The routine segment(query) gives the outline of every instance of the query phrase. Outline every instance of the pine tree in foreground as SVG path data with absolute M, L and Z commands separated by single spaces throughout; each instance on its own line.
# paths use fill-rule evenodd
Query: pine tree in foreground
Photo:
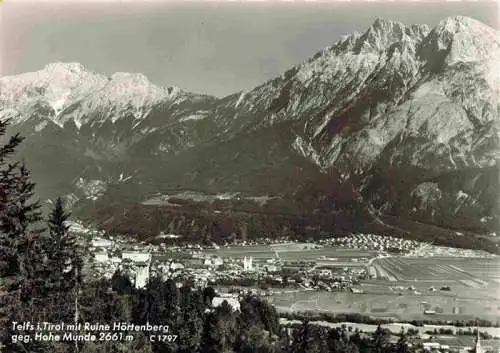
M 34 201 L 34 193 L 35 183 L 30 181 L 31 174 L 24 164 L 19 165 L 15 178 L 16 184 L 14 195 L 12 211 L 9 216 L 11 223 L 10 233 L 18 239 L 17 249 L 19 254 L 20 272 L 23 276 L 25 280 L 22 287 L 21 299 L 24 303 L 43 296 L 43 284 L 47 278 L 46 265 L 46 256 L 44 246 L 46 239 L 45 230 L 39 226 L 42 219 L 41 207 L 39 201 Z
M 15 171 L 19 163 L 11 162 L 10 160 L 16 149 L 23 140 L 18 134 L 10 138 L 8 142 L 0 147 L 0 277 L 4 287 L 10 285 L 11 281 L 18 282 L 20 265 L 17 255 L 17 240 L 12 232 L 14 222 L 10 217 L 13 207 L 12 202 L 15 186 L 16 188 L 15 177 Z M 7 121 L 0 121 L 0 138 L 5 136 L 7 125 Z
M 62 199 L 59 197 L 55 201 L 48 220 L 49 232 L 46 248 L 47 249 L 49 278 L 47 286 L 50 294 L 59 303 L 67 302 L 66 308 L 59 308 L 58 313 L 59 319 L 64 319 L 68 320 L 78 313 L 76 300 L 78 296 L 79 287 L 81 280 L 82 258 L 79 250 L 76 236 L 69 231 L 69 227 L 67 223 L 70 215 L 65 211 Z
M 396 353 L 408 353 L 410 352 L 409 345 L 407 337 L 407 334 L 405 333 L 403 327 L 400 334 L 400 337 L 397 342 L 395 347 Z
M 373 332 L 372 337 L 372 352 L 375 353 L 387 353 L 389 350 L 390 343 L 389 342 L 389 335 L 387 331 L 388 330 L 383 329 L 380 324 L 376 327 L 378 328 Z
M 12 156 L 23 139 L 18 135 L 13 135 L 8 142 L 0 147 L 0 306 L 0 342 L 6 346 L 6 350 L 14 352 L 24 349 L 20 344 L 15 344 L 10 341 L 11 334 L 22 334 L 22 332 L 13 332 L 11 322 L 16 321 L 21 322 L 34 317 L 34 306 L 31 300 L 31 295 L 36 286 L 36 281 L 43 281 L 43 277 L 39 277 L 38 270 L 43 269 L 44 261 L 42 234 L 43 230 L 38 227 L 41 215 L 39 202 L 33 200 L 35 184 L 30 180 L 30 173 L 24 165 L 12 160 Z M 6 134 L 7 121 L 0 121 L 0 138 Z

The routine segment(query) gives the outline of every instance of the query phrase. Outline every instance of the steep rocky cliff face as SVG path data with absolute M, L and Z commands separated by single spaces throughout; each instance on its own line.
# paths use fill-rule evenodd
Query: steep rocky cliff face
M 108 77 L 88 71 L 79 64 L 50 64 L 41 71 L 0 79 L 0 115 L 12 119 L 12 130 L 21 130 L 28 139 L 22 152 L 33 169 L 43 194 L 74 193 L 80 198 L 141 202 L 156 193 L 171 193 L 187 189 L 214 194 L 228 192 L 257 196 L 268 195 L 288 200 L 294 210 L 312 214 L 334 215 L 354 202 L 362 223 L 405 232 L 417 224 L 420 233 L 423 225 L 445 229 L 458 236 L 464 233 L 484 235 L 499 230 L 499 165 L 500 147 L 499 118 L 500 38 L 498 32 L 471 18 L 455 17 L 443 20 L 435 28 L 377 20 L 364 33 L 350 35 L 272 80 L 256 88 L 220 99 L 185 92 L 175 87 L 164 88 L 153 85 L 143 75 L 119 73 Z

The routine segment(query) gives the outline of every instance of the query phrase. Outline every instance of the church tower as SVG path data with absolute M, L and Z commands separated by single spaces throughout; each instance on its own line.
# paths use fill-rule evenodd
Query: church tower
M 245 255 L 243 262 L 243 266 L 245 271 L 252 271 L 253 269 L 253 258 L 251 257 L 247 258 Z

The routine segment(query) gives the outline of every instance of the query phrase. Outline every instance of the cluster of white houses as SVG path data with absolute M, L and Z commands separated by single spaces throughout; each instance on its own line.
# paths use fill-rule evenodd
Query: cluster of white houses
M 150 252 L 133 250 L 122 250 L 117 249 L 114 242 L 110 240 L 101 238 L 92 239 L 91 248 L 95 250 L 94 256 L 89 265 L 91 273 L 99 276 L 103 276 L 109 278 L 118 270 L 125 271 L 134 275 L 132 279 L 137 289 L 145 287 L 148 282 L 151 268 L 152 256 Z
M 153 258 L 153 252 L 148 249 L 143 250 L 137 249 L 129 250 L 125 250 L 126 246 L 116 241 L 98 237 L 91 240 L 91 250 L 94 255 L 88 265 L 87 272 L 92 277 L 100 277 L 111 278 L 116 271 L 120 271 L 125 274 L 129 275 L 134 283 L 136 288 L 141 288 L 145 287 L 149 279 L 150 275 L 154 273 L 171 278 L 173 273 L 182 274 L 187 270 L 184 264 L 179 262 L 175 262 L 170 259 L 159 260 L 157 257 Z M 256 270 L 252 257 L 245 257 L 242 262 L 237 265 L 228 259 L 225 260 L 221 257 L 205 254 L 195 254 L 188 262 L 193 264 L 189 268 L 189 274 L 195 278 L 195 282 L 199 284 L 205 283 L 210 279 L 214 280 L 217 273 L 222 275 L 222 272 L 214 272 L 218 269 L 225 265 L 232 268 L 237 267 L 239 271 L 248 272 L 252 272 Z

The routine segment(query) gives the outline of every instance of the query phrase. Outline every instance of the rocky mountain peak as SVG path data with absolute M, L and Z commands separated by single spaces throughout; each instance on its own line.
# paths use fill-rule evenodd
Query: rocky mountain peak
M 60 72 L 65 71 L 75 73 L 79 73 L 86 72 L 87 70 L 81 63 L 75 62 L 54 62 L 46 65 L 44 68 L 45 71 L 54 72 Z
M 104 87 L 108 81 L 106 76 L 88 71 L 84 66 L 78 63 L 69 63 L 57 62 L 46 65 L 43 69 L 37 71 L 24 73 L 16 76 L 7 76 L 0 78 L 0 103 L 3 109 L 15 109 L 18 113 L 19 122 L 26 121 L 33 113 L 33 102 L 37 101 L 44 106 L 50 106 L 52 111 L 51 116 L 55 118 L 68 104 L 84 97 L 91 93 Z
M 19 75 L 0 78 L 0 103 L 2 107 L 0 116 L 7 114 L 15 119 L 15 123 L 21 123 L 35 115 L 34 110 L 41 106 L 47 107 L 47 117 L 58 125 L 62 126 L 71 119 L 79 127 L 83 123 L 89 121 L 99 112 L 100 120 L 105 121 L 113 110 L 113 122 L 117 119 L 120 114 L 125 115 L 129 113 L 140 118 L 157 104 L 174 99 L 183 93 L 176 87 L 165 88 L 152 84 L 145 75 L 138 73 L 117 72 L 109 76 L 92 72 L 79 63 L 73 62 L 55 62 L 47 65 L 40 70 Z
M 407 26 L 401 22 L 383 19 L 381 18 L 376 18 L 368 30 L 369 31 L 381 33 L 386 32 L 396 32 L 403 33 Z
M 136 84 L 149 85 L 151 84 L 148 78 L 144 75 L 140 73 L 118 72 L 111 74 L 110 80 L 112 81 L 119 82 L 130 82 Z
M 497 58 L 500 51 L 500 39 L 499 32 L 474 19 L 463 16 L 456 16 L 442 20 L 430 33 L 423 45 L 428 55 L 439 53 L 446 57 L 444 61 L 447 65 L 452 65 L 459 62 L 477 62 Z
M 491 30 L 492 29 L 481 22 L 472 18 L 465 16 L 453 16 L 447 18 L 440 21 L 436 28 L 436 31 L 441 32 L 445 31 L 453 33 L 457 33 L 461 31 L 465 31 L 477 33 Z
M 108 83 L 103 90 L 108 94 L 114 96 L 118 99 L 120 96 L 125 99 L 133 97 L 139 97 L 145 100 L 150 99 L 161 99 L 168 96 L 167 89 L 153 84 L 145 75 L 138 73 L 117 72 L 111 75 Z
M 428 34 L 429 30 L 428 26 L 424 25 L 413 25 L 409 26 L 397 21 L 393 21 L 377 18 L 367 30 L 359 37 L 355 48 L 355 52 L 384 52 L 393 45 L 402 42 L 406 42 L 419 41 Z

